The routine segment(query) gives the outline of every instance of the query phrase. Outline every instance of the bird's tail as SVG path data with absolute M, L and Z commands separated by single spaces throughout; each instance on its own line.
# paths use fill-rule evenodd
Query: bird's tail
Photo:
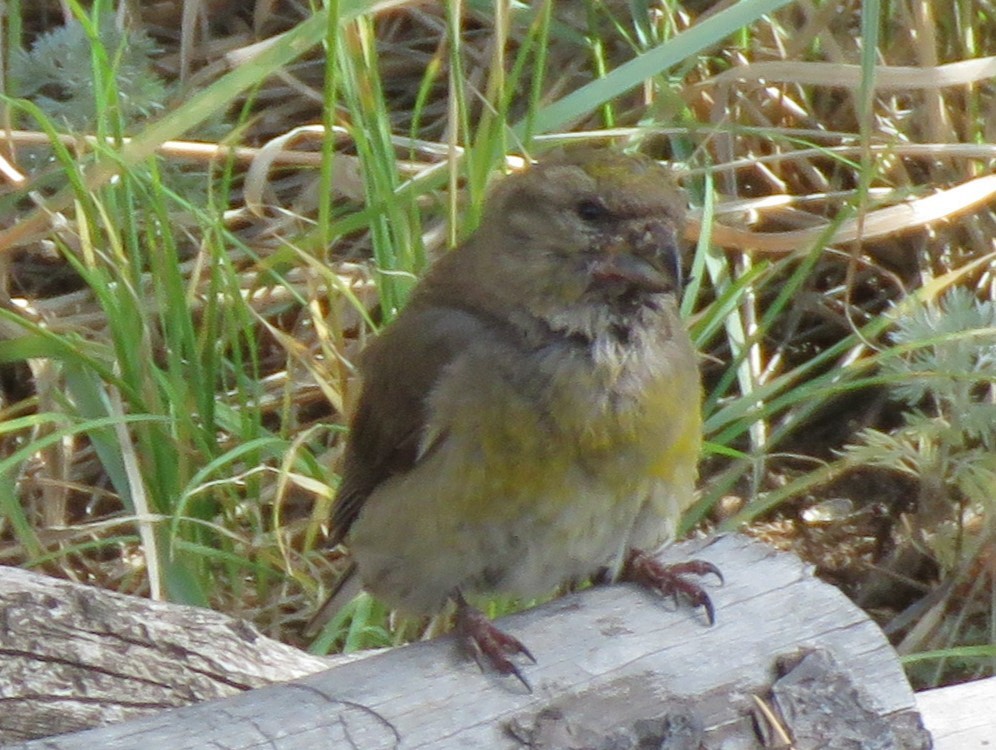
M 317 635 L 322 629 L 340 610 L 357 596 L 363 588 L 354 562 L 347 569 L 336 583 L 328 597 L 308 622 L 303 631 L 305 637 L 311 638 Z

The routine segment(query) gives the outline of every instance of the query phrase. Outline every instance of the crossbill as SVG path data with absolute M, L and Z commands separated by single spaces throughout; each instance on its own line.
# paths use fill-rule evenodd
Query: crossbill
M 708 595 L 683 574 L 719 573 L 700 560 L 667 568 L 649 554 L 673 538 L 680 513 L 692 503 L 701 439 L 701 389 L 695 353 L 679 313 L 682 231 L 687 206 L 668 169 L 647 158 L 606 149 L 564 149 L 523 171 L 502 179 L 488 197 L 479 227 L 460 247 L 437 260 L 415 289 L 407 306 L 360 355 L 362 387 L 351 425 L 332 521 L 332 545 L 346 540 L 352 564 L 343 584 L 312 622 L 320 622 L 360 585 L 390 606 L 411 614 L 435 614 L 454 601 L 458 628 L 477 657 L 525 681 L 512 657 L 530 654 L 522 642 L 495 627 L 467 598 L 498 593 L 526 599 L 587 579 L 636 579 L 663 593 L 684 595 L 713 617 Z

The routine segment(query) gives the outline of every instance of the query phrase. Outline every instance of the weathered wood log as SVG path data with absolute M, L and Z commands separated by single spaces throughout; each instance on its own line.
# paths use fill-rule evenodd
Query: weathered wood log
M 285 750 L 324 748 L 454 748 L 592 750 L 718 748 L 733 750 L 763 747 L 757 734 L 791 737 L 797 750 L 851 748 L 918 750 L 931 747 L 897 657 L 878 628 L 837 590 L 815 579 L 798 559 L 742 537 L 732 536 L 671 547 L 662 557 L 673 562 L 695 556 L 720 566 L 726 578 L 725 586 L 709 588 L 718 612 L 717 624 L 707 627 L 701 614 L 629 585 L 598 587 L 501 620 L 501 627 L 527 643 L 539 662 L 522 667 L 533 688 L 529 693 L 516 680 L 481 672 L 448 637 L 394 649 L 294 681 L 80 733 L 10 746 L 11 750 L 123 750 L 127 748 L 278 748 Z
M 228 696 L 253 688 L 289 680 L 327 668 L 330 662 L 262 636 L 248 623 L 205 609 L 162 603 L 115 593 L 9 567 L 0 567 L 0 743 L 64 733 L 121 721 L 171 708 Z
M 970 682 L 917 693 L 917 704 L 926 726 L 934 740 L 934 750 L 993 750 L 996 746 L 996 677 Z

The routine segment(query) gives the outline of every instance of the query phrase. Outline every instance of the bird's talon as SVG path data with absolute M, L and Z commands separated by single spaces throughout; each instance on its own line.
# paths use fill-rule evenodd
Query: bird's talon
M 676 575 L 694 575 L 698 576 L 715 575 L 721 585 L 726 582 L 720 570 L 713 563 L 703 560 L 696 559 L 666 566 L 670 572 Z
M 701 604 L 704 608 L 707 617 L 707 621 L 710 626 L 715 625 L 715 610 L 710 598 L 706 596 Z
M 479 667 L 485 672 L 484 659 L 498 674 L 515 676 L 529 692 L 533 692 L 531 686 L 517 665 L 507 657 L 521 654 L 535 664 L 537 660 L 528 648 L 518 639 L 502 631 L 493 625 L 483 613 L 467 604 L 463 597 L 457 597 L 457 627 Z
M 698 583 L 687 580 L 682 576 L 691 575 L 701 576 L 714 574 L 722 585 L 724 580 L 720 570 L 712 563 L 702 560 L 694 560 L 668 565 L 662 563 L 649 554 L 640 550 L 633 549 L 629 552 L 621 574 L 622 579 L 634 582 L 664 595 L 670 594 L 677 602 L 682 595 L 695 607 L 703 607 L 709 625 L 715 624 L 715 608 L 709 596 Z

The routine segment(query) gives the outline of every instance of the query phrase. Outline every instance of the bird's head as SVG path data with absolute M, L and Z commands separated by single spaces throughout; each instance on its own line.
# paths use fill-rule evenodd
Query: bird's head
M 627 315 L 644 305 L 660 305 L 676 299 L 681 289 L 681 239 L 686 207 L 684 196 L 667 169 L 649 158 L 602 149 L 576 148 L 559 151 L 526 170 L 502 179 L 489 197 L 480 229 L 467 245 L 470 252 L 478 254 L 489 281 L 510 306 L 521 306 L 559 328 L 587 328 L 591 319 Z

